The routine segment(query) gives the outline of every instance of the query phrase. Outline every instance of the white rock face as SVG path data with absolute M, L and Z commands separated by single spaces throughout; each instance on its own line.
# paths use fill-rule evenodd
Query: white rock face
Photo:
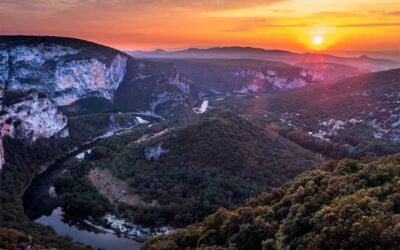
M 149 147 L 148 146 L 145 150 L 145 156 L 147 160 L 156 159 L 157 159 L 163 154 L 169 151 L 162 148 L 162 144 L 158 144 L 157 146 Z
M 7 51 L 3 50 L 0 50 L 0 87 L 3 88 L 5 87 L 5 84 L 9 77 L 9 67 L 8 63 L 9 57 Z
M 91 153 L 91 149 L 87 150 L 76 155 L 75 157 L 80 161 L 83 161 L 81 160 L 85 159 L 86 155 L 90 155 Z
M 278 76 L 276 71 L 270 70 L 269 69 L 264 72 L 262 71 L 249 69 L 245 70 L 244 69 L 240 69 L 233 72 L 234 75 L 242 77 L 251 77 L 255 78 L 259 80 L 265 80 L 271 84 L 272 84 L 274 89 L 284 90 L 285 89 L 292 89 L 304 86 L 310 84 L 307 73 L 304 71 L 299 72 L 297 76 L 292 77 L 288 77 Z M 256 83 L 251 83 L 237 91 L 240 93 L 259 92 L 265 90 L 264 88 Z
M 68 91 L 66 97 L 56 99 L 58 105 L 60 106 L 67 105 L 77 100 L 90 92 L 99 92 L 101 96 L 110 100 L 112 97 L 114 92 L 122 81 L 125 75 L 127 58 L 117 54 L 109 67 L 102 63 L 96 59 L 84 60 L 58 63 L 55 75 L 56 90 L 63 92 L 64 91 Z
M 150 113 L 154 113 L 156 109 L 159 105 L 161 105 L 170 101 L 172 101 L 176 103 L 183 103 L 185 99 L 185 97 L 181 95 L 176 93 L 164 92 L 159 94 L 158 94 L 153 102 L 150 103 Z
M 200 113 L 201 114 L 206 112 L 208 108 L 209 104 L 209 100 L 204 100 L 201 105 L 200 108 L 193 108 L 193 111 L 197 113 Z
M 39 87 L 37 82 L 31 82 L 31 84 L 24 84 L 22 79 L 30 79 L 37 78 L 46 80 L 51 76 L 52 72 L 48 72 L 43 69 L 47 68 L 45 64 L 47 61 L 52 60 L 57 61 L 60 57 L 68 55 L 73 55 L 79 52 L 78 50 L 54 44 L 50 45 L 40 44 L 36 46 L 18 46 L 9 48 L 9 47 L 0 48 L 0 86 L 5 87 L 7 80 L 10 84 L 6 88 L 26 90 L 32 89 L 32 86 Z M 45 89 L 45 84 L 40 88 Z
M 209 103 L 209 102 L 208 100 L 204 100 L 202 103 L 202 104 L 199 111 L 201 112 L 199 113 L 205 113 L 208 107 Z
M 58 112 L 57 108 L 49 98 L 39 98 L 37 93 L 33 93 L 26 99 L 11 105 L 2 107 L 4 113 L 0 117 L 0 132 L 1 136 L 9 136 L 15 138 L 25 138 L 32 139 L 33 141 L 40 137 L 50 137 L 55 135 L 65 129 L 66 131 L 67 120 L 65 116 Z
M 49 196 L 52 198 L 57 198 L 57 196 L 56 191 L 54 186 L 50 186 L 49 190 L 48 191 Z
M 5 162 L 4 151 L 2 138 L 0 136 L 0 170 L 1 170 Z
M 140 124 L 147 124 L 150 122 L 142 118 L 137 116 L 136 118 L 135 116 L 135 123 Z
M 190 91 L 190 86 L 187 82 L 187 79 L 178 73 L 178 74 L 175 75 L 175 77 L 170 77 L 168 82 L 170 85 L 174 85 L 176 86 L 186 94 L 188 94 Z
M 91 57 L 78 49 L 56 44 L 16 45 L 4 43 L 0 43 L 0 139 L 4 136 L 9 136 L 15 138 L 26 138 L 34 141 L 41 137 L 49 137 L 57 135 L 63 137 L 69 136 L 66 117 L 57 110 L 57 106 L 68 105 L 86 96 L 95 95 L 111 100 L 115 91 L 123 80 L 126 73 L 127 56 L 118 53 L 107 63 L 99 58 Z M 12 103 L 3 103 L 3 90 L 25 92 L 25 97 Z M 4 163 L 3 143 L 0 143 L 0 169 Z M 47 96 L 39 96 L 38 92 L 43 93 Z
M 57 106 L 67 105 L 85 96 L 91 92 L 108 99 L 112 99 L 114 91 L 115 91 L 124 78 L 126 70 L 127 57 L 117 53 L 109 65 L 107 65 L 96 58 L 92 58 L 72 60 L 65 56 L 72 56 L 77 54 L 81 51 L 72 48 L 54 44 L 48 45 L 40 44 L 35 46 L 19 46 L 8 48 L 0 49 L 0 87 L 12 90 L 21 90 L 26 91 L 34 89 L 47 94 L 50 98 L 54 99 Z

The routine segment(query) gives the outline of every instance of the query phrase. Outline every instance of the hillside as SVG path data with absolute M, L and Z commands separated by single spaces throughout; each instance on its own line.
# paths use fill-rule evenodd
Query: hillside
M 307 69 L 312 72 L 314 72 L 316 80 L 322 81 L 326 83 L 333 83 L 349 78 L 368 73 L 371 71 L 365 70 L 354 67 L 341 64 L 327 63 L 323 62 L 309 63 L 306 62 L 295 65 L 302 68 Z
M 144 135 L 140 139 L 124 144 L 117 140 L 108 142 L 94 150 L 94 154 L 88 159 L 79 163 L 72 163 L 70 172 L 61 177 L 56 183 L 56 190 L 62 200 L 66 211 L 83 215 L 81 207 L 88 207 L 86 203 L 92 202 L 79 197 L 88 197 L 92 189 L 80 187 L 88 177 L 101 193 L 117 204 L 121 202 L 106 190 L 111 188 L 120 189 L 117 180 L 105 190 L 100 180 L 105 178 L 112 180 L 113 176 L 130 187 L 122 189 L 133 195 L 137 195 L 138 199 L 123 198 L 125 205 L 120 204 L 115 213 L 136 223 L 153 226 L 171 225 L 180 227 L 201 220 L 206 215 L 221 207 L 234 208 L 251 196 L 283 183 L 304 171 L 312 169 L 320 162 L 319 158 L 291 142 L 270 131 L 263 129 L 232 113 L 216 110 L 212 110 L 200 116 L 198 121 L 179 127 L 168 128 L 153 135 Z M 106 205 L 105 210 L 116 209 Z
M 153 61 L 169 63 L 175 66 L 177 71 L 186 76 L 202 93 L 203 97 L 216 96 L 222 96 L 238 94 L 261 93 L 279 91 L 297 88 L 308 85 L 329 83 L 366 73 L 356 68 L 343 65 L 327 64 L 306 64 L 293 66 L 289 64 L 278 62 L 262 60 L 240 59 L 174 59 L 166 58 L 164 59 L 151 59 Z
M 72 243 L 68 238 L 57 235 L 52 228 L 41 225 L 29 220 L 25 214 L 21 196 L 34 178 L 55 160 L 67 155 L 78 147 L 100 136 L 109 135 L 118 130 L 136 126 L 138 118 L 133 113 L 125 114 L 117 113 L 125 110 L 143 112 L 149 111 L 160 103 L 156 90 L 152 89 L 150 93 L 142 98 L 139 104 L 133 102 L 138 100 L 131 98 L 132 102 L 125 102 L 125 107 L 116 107 L 121 95 L 115 93 L 123 86 L 130 85 L 132 89 L 140 79 L 126 79 L 140 73 L 132 64 L 151 72 L 153 66 L 147 67 L 124 53 L 108 47 L 78 39 L 57 37 L 13 36 L 1 36 L 0 51 L 0 179 L 0 228 L 12 228 L 32 236 L 35 243 L 61 249 L 76 249 L 82 246 Z M 170 91 L 177 94 L 184 93 L 168 78 L 175 76 L 173 71 L 168 72 L 168 66 L 165 72 L 166 80 L 153 80 L 146 85 L 156 84 L 164 94 L 163 85 Z M 162 119 L 157 116 L 143 117 L 149 121 Z M 176 102 L 169 102 L 174 107 L 178 106 Z M 172 107 L 165 105 L 165 109 Z
M 249 116 L 267 126 L 278 126 L 282 133 L 304 146 L 313 146 L 318 141 L 338 144 L 344 146 L 347 152 L 356 157 L 366 154 L 373 154 L 378 155 L 399 152 L 400 116 L 399 90 L 400 86 L 400 69 L 367 74 L 357 77 L 347 79 L 333 84 L 308 87 L 278 93 L 248 97 L 233 97 L 212 101 L 211 105 L 234 111 L 240 114 Z
M 232 211 L 221 209 L 206 218 L 203 222 L 173 233 L 148 240 L 142 249 L 226 249 L 364 249 L 398 249 L 399 244 L 400 208 L 399 184 L 400 178 L 400 155 L 396 155 L 373 160 L 357 161 L 345 160 L 338 163 L 326 165 L 322 169 L 303 174 L 287 184 L 269 193 L 265 193 L 251 200 L 244 206 Z

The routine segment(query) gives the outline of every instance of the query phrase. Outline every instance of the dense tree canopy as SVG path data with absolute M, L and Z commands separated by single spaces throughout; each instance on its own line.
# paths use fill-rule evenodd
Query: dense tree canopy
M 366 160 L 362 161 L 346 160 L 326 165 L 320 170 L 316 170 L 302 175 L 280 188 L 275 189 L 269 193 L 265 193 L 247 202 L 246 206 L 230 211 L 221 208 L 215 213 L 209 216 L 201 223 L 176 232 L 171 234 L 152 238 L 145 243 L 143 249 L 188 249 L 201 248 L 218 249 L 222 248 L 237 249 L 398 249 L 400 242 L 400 155 L 395 155 L 373 160 Z
M 132 192 L 138 194 L 146 202 L 157 201 L 158 206 L 119 204 L 115 212 L 136 223 L 152 226 L 171 225 L 180 227 L 202 220 L 205 216 L 221 207 L 232 209 L 241 204 L 247 199 L 281 184 L 303 171 L 313 169 L 319 164 L 320 158 L 277 134 L 253 124 L 244 118 L 229 112 L 213 110 L 202 115 L 199 119 L 177 127 L 170 128 L 160 136 L 148 135 L 151 139 L 143 140 L 139 143 L 137 139 L 128 142 L 117 139 L 108 141 L 95 149 L 92 156 L 74 167 L 56 183 L 57 191 L 62 199 L 65 209 L 73 211 L 73 207 L 83 207 L 94 208 L 90 204 L 96 201 L 103 209 L 91 211 L 99 215 L 99 211 L 106 211 L 110 209 L 100 196 L 96 195 L 85 179 L 89 168 L 110 169 L 115 176 L 129 184 Z M 145 152 L 161 146 L 164 152 L 157 158 L 146 157 Z M 84 217 L 89 214 L 80 212 Z

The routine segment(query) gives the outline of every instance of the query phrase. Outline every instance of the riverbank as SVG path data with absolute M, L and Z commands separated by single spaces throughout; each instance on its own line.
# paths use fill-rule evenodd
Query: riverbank
M 104 133 L 91 139 L 80 145 L 74 147 L 64 154 L 52 160 L 40 165 L 38 173 L 30 180 L 28 185 L 21 191 L 25 213 L 30 219 L 42 224 L 51 226 L 59 235 L 70 235 L 73 239 L 73 241 L 105 249 L 139 249 L 141 240 L 142 242 L 148 237 L 172 231 L 172 228 L 158 228 L 152 229 L 129 223 L 109 213 L 104 219 L 107 223 L 103 227 L 88 220 L 84 221 L 80 220 L 71 221 L 68 215 L 63 215 L 59 202 L 54 195 L 50 195 L 49 191 L 53 185 L 55 180 L 65 169 L 64 162 L 71 158 L 77 157 L 88 152 L 97 145 L 99 141 L 115 135 L 119 135 L 127 133 L 139 125 L 144 125 L 155 124 L 143 119 L 136 119 L 136 122 L 130 126 L 126 127 L 113 127 Z M 103 240 L 106 238 L 110 241 L 108 243 Z M 68 218 L 69 222 L 64 221 Z M 98 242 L 104 242 L 99 245 Z
M 34 221 L 44 225 L 49 225 L 55 230 L 58 235 L 69 236 L 75 242 L 79 242 L 91 246 L 95 249 L 116 250 L 114 249 L 123 250 L 139 250 L 141 246 L 141 242 L 119 235 L 114 232 L 105 230 L 88 225 L 80 223 L 73 225 L 69 224 L 64 221 L 62 210 L 61 208 L 57 208 L 48 216 L 44 215 Z
M 162 234 L 167 234 L 173 232 L 175 229 L 171 227 L 162 227 L 154 228 L 144 227 L 136 224 L 130 223 L 111 214 L 107 214 L 104 218 L 107 222 L 106 223 L 109 228 L 104 227 L 93 222 L 89 220 L 84 220 L 85 223 L 94 227 L 99 230 L 110 233 L 114 233 L 118 235 L 122 235 L 128 238 L 141 242 L 145 241 L 147 238 L 155 236 Z

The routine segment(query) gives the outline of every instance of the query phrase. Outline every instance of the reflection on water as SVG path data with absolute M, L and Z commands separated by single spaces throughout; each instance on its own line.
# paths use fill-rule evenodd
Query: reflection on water
M 35 177 L 23 195 L 23 201 L 24 211 L 28 218 L 42 224 L 52 226 L 59 235 L 68 235 L 72 237 L 73 241 L 89 245 L 95 248 L 110 250 L 133 250 L 140 249 L 141 243 L 129 238 L 119 237 L 115 234 L 111 232 L 101 231 L 91 226 L 74 219 L 74 218 L 64 218 L 59 202 L 54 196 L 52 188 L 56 179 L 65 169 L 64 162 L 73 157 L 75 157 L 85 151 L 89 150 L 100 140 L 114 134 L 121 134 L 133 128 L 133 127 L 116 130 L 109 132 L 92 140 L 66 155 L 58 159 L 53 163 L 42 173 Z M 50 189 L 52 192 L 48 193 Z M 66 219 L 70 222 L 66 222 Z
M 140 243 L 130 239 L 122 237 L 118 237 L 116 234 L 105 232 L 103 232 L 91 227 L 87 227 L 86 230 L 80 227 L 78 228 L 63 221 L 63 216 L 61 208 L 58 208 L 53 210 L 52 214 L 49 217 L 44 215 L 37 219 L 36 222 L 46 225 L 51 225 L 54 229 L 59 235 L 68 235 L 72 237 L 73 241 L 78 242 L 92 246 L 95 248 L 110 250 L 133 250 L 140 249 Z

